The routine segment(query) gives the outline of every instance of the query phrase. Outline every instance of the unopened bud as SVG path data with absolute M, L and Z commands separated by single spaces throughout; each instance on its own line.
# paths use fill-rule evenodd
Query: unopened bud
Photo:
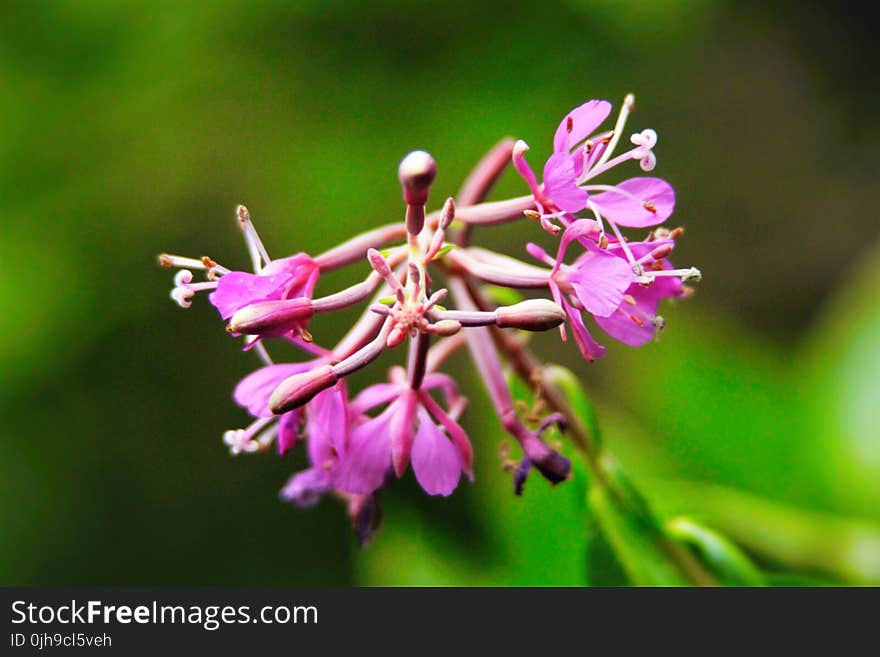
M 544 331 L 558 326 L 564 322 L 566 317 L 564 310 L 557 304 L 547 299 L 531 299 L 509 306 L 503 306 L 495 309 L 496 325 L 500 328 L 514 328 L 532 331 Z
M 339 378 L 331 365 L 326 364 L 307 372 L 294 375 L 284 380 L 274 391 L 269 400 L 269 410 L 275 414 L 281 414 L 299 407 L 305 404 L 322 391 L 335 384 Z
M 440 230 L 446 230 L 452 223 L 455 217 L 455 205 L 453 197 L 449 197 L 444 204 L 440 214 L 439 227 Z
M 265 301 L 250 304 L 234 313 L 229 323 L 229 330 L 234 333 L 252 335 L 259 335 L 265 337 L 277 337 L 296 327 L 300 323 L 311 318 L 313 312 L 311 299 L 304 297 L 299 297 L 294 299 Z
M 428 198 L 428 193 L 436 174 L 436 164 L 432 156 L 425 151 L 417 150 L 410 153 L 404 157 L 399 166 L 398 173 L 399 179 L 402 186 L 404 199 L 407 204 L 414 205 L 425 205 Z
M 529 461 L 552 485 L 569 478 L 571 469 L 571 462 L 566 458 L 548 446 L 536 436 L 531 436 L 524 441 L 522 446 Z
M 444 319 L 429 325 L 426 330 L 433 334 L 444 337 L 454 335 L 460 331 L 462 327 L 461 323 L 455 320 L 449 319 Z

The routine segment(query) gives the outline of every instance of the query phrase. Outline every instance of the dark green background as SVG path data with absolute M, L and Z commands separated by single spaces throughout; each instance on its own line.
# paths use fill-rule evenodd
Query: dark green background
M 510 3 L 298 2 L 19 2 L 0 3 L 0 300 L 0 584 L 572 584 L 585 582 L 584 533 L 573 484 L 552 489 L 535 477 L 522 500 L 513 497 L 497 456 L 501 433 L 463 357 L 453 364 L 473 400 L 465 423 L 477 450 L 477 480 L 448 499 L 426 498 L 408 478 L 385 496 L 386 526 L 369 548 L 358 552 L 341 508 L 330 499 L 308 512 L 282 505 L 276 492 L 303 458 L 229 457 L 219 436 L 246 421 L 229 390 L 257 361 L 231 341 L 204 297 L 185 313 L 168 300 L 172 274 L 155 266 L 155 253 L 209 254 L 229 266 L 246 267 L 247 257 L 232 217 L 236 203 L 247 204 L 272 255 L 322 251 L 349 234 L 403 217 L 395 170 L 400 157 L 412 148 L 430 149 L 439 163 L 434 202 L 453 192 L 474 161 L 496 140 L 509 134 L 529 141 L 536 165 L 549 151 L 552 133 L 564 112 L 587 99 L 638 95 L 632 130 L 652 127 L 660 133 L 658 173 L 676 186 L 679 207 L 670 223 L 688 227 L 675 260 L 701 267 L 705 279 L 693 300 L 665 309 L 668 327 L 660 341 L 636 351 L 607 339 L 608 357 L 590 366 L 552 334 L 535 340 L 540 354 L 574 368 L 594 396 L 608 445 L 664 514 L 688 513 L 733 537 L 782 582 L 880 582 L 880 317 L 877 200 L 878 147 L 876 66 L 867 17 L 827 3 L 780 3 L 764 6 L 690 0 Z M 537 235 L 533 222 L 476 234 L 478 242 L 524 256 L 520 245 Z M 346 323 L 322 318 L 311 326 L 319 342 L 332 343 Z M 362 265 L 323 280 L 320 290 L 333 290 L 367 271 Z M 523 181 L 508 173 L 495 197 L 525 193 Z M 357 379 L 357 386 L 384 375 L 377 365 Z

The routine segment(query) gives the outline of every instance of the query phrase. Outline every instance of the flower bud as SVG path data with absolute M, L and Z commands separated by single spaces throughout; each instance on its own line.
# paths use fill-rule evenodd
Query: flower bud
M 547 299 L 531 299 L 509 306 L 503 306 L 495 309 L 496 325 L 500 328 L 516 328 L 531 331 L 544 331 L 558 326 L 563 323 L 566 317 L 564 310 L 555 303 Z
M 426 205 L 429 190 L 436 174 L 436 164 L 432 156 L 425 151 L 417 150 L 410 153 L 404 157 L 399 166 L 398 176 L 403 189 L 403 195 L 406 203 L 412 205 Z
M 526 456 L 530 464 L 540 471 L 543 476 L 553 485 L 569 478 L 571 469 L 571 462 L 566 458 L 548 446 L 536 436 L 530 435 L 522 444 Z
M 322 391 L 335 384 L 339 378 L 331 365 L 326 364 L 309 371 L 294 375 L 284 380 L 274 391 L 269 400 L 269 410 L 276 415 L 287 412 L 305 404 Z
M 428 326 L 426 330 L 430 333 L 440 336 L 446 337 L 454 335 L 460 331 L 462 327 L 461 323 L 455 320 L 449 319 L 442 319 Z
M 282 300 L 263 301 L 250 304 L 235 312 L 229 322 L 229 330 L 234 333 L 253 335 L 259 335 L 265 337 L 277 337 L 296 327 L 300 323 L 307 321 L 313 315 L 312 302 L 308 297 L 299 297 L 294 299 Z

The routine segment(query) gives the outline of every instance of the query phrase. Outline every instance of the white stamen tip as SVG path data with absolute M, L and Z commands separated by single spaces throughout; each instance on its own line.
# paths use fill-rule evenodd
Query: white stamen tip
M 689 271 L 684 274 L 681 279 L 683 283 L 692 280 L 695 282 L 700 282 L 702 276 L 700 270 L 692 266 Z
M 170 291 L 170 298 L 182 308 L 190 308 L 192 304 L 191 299 L 194 295 L 194 292 L 183 286 L 177 286 Z

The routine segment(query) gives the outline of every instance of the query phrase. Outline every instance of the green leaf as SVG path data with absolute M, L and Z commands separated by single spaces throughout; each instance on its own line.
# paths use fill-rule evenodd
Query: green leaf
M 434 258 L 440 258 L 457 248 L 458 248 L 456 244 L 450 243 L 445 243 L 444 243 Z
M 729 586 L 764 586 L 766 583 L 759 570 L 739 548 L 729 540 L 717 532 L 697 523 L 688 517 L 678 517 L 668 521 L 666 525 L 668 534 L 673 538 L 685 543 L 694 550 L 700 560 L 718 579 L 721 584 Z
M 688 586 L 692 583 L 671 560 L 663 548 L 664 537 L 654 527 L 617 500 L 605 487 L 595 485 L 590 488 L 588 496 L 589 506 L 598 519 L 602 531 L 627 577 L 632 583 L 642 586 Z

